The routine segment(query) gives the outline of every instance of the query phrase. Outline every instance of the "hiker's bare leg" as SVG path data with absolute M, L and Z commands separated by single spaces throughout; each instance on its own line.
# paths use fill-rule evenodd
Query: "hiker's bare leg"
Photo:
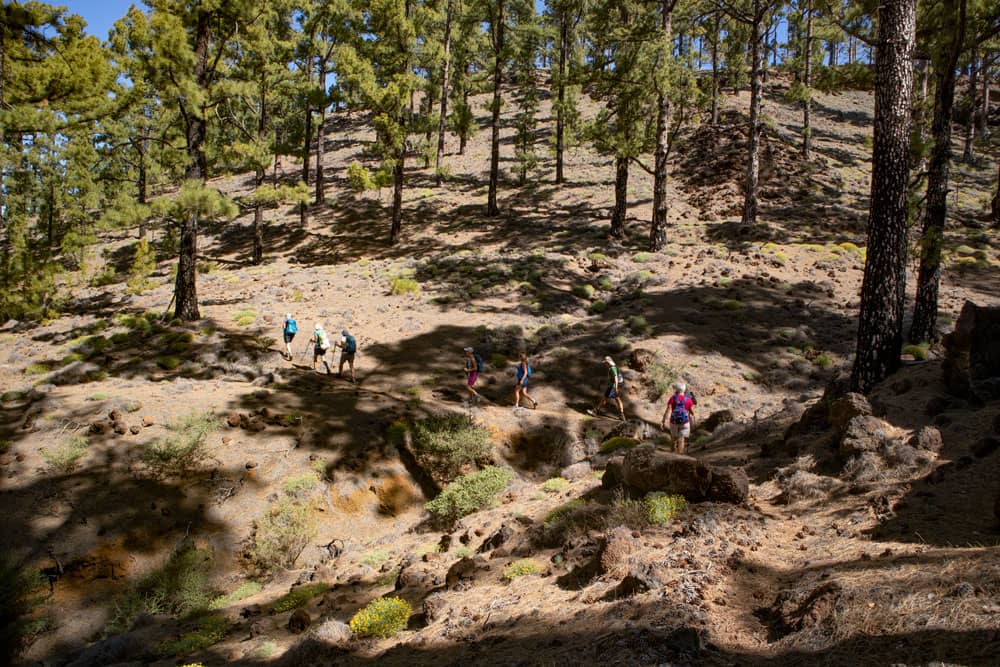
M 526 388 L 524 388 L 523 391 L 523 395 L 527 400 L 531 401 L 533 408 L 537 407 L 537 402 L 534 398 L 530 396 Z
M 516 408 L 520 407 L 520 402 L 521 386 L 517 385 L 515 388 L 514 403 L 514 407 Z
M 349 361 L 349 365 L 351 373 L 351 379 L 353 383 L 355 380 L 354 360 L 352 357 Z
M 616 398 L 616 401 L 619 409 L 619 413 L 622 419 L 624 420 L 625 418 L 625 414 L 622 400 L 620 398 Z

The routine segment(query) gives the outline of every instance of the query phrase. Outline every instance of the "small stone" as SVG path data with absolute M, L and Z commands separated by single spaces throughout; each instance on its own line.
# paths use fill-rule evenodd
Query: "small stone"
M 335 619 L 330 619 L 322 623 L 314 630 L 313 635 L 317 640 L 329 645 L 341 645 L 347 643 L 350 639 L 352 634 L 349 625 Z
M 241 419 L 239 414 L 235 413 L 230 413 L 227 417 L 226 421 L 229 427 L 235 428 L 241 426 Z
M 257 468 L 258 464 L 256 461 L 248 461 L 245 465 L 245 469 L 250 470 Z
M 102 435 L 106 433 L 108 429 L 108 425 L 104 422 L 95 422 L 90 425 L 89 430 L 90 434 L 95 435 Z
M 223 445 L 229 446 L 232 442 L 232 438 L 227 437 L 223 437 L 221 441 Z
M 288 621 L 287 627 L 289 631 L 295 634 L 300 634 L 308 629 L 312 621 L 311 617 L 305 609 L 300 608 L 294 611 Z
M 141 432 L 141 427 L 137 425 L 132 425 L 129 430 L 131 434 L 136 435 Z
M 152 426 L 155 422 L 153 418 L 149 416 L 142 416 L 142 426 L 145 428 Z
M 109 420 L 113 422 L 118 422 L 122 420 L 122 415 L 119 410 L 115 409 L 110 412 L 108 416 Z
M 115 421 L 112 425 L 114 432 L 119 435 L 124 435 L 127 431 L 126 425 L 120 421 Z

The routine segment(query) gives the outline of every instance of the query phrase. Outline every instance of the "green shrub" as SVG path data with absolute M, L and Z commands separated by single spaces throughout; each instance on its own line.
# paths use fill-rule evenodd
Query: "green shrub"
M 927 360 L 929 352 L 929 343 L 925 342 L 918 344 L 911 344 L 905 345 L 902 349 L 902 354 L 914 356 L 913 357 L 918 360 Z
M 12 445 L 12 441 L 8 439 L 0 439 L 0 454 L 4 454 L 10 449 Z
M 118 276 L 114 266 L 110 264 L 106 264 L 102 269 L 91 278 L 90 285 L 96 287 L 103 287 L 114 283 L 118 281 Z
M 130 267 L 125 291 L 129 294 L 139 294 L 154 286 L 149 277 L 155 269 L 155 260 L 154 251 L 146 240 L 142 239 L 137 243 L 133 262 Z
M 365 554 L 359 559 L 359 563 L 373 569 L 379 568 L 388 561 L 390 557 L 389 553 L 383 550 L 374 550 Z
M 12 390 L 3 393 L 0 397 L 0 401 L 5 402 L 13 402 L 23 400 L 26 396 L 25 392 L 16 390 Z
M 199 621 L 196 629 L 185 633 L 178 639 L 161 642 L 157 648 L 158 653 L 163 656 L 178 656 L 191 654 L 208 648 L 219 642 L 224 638 L 229 627 L 229 622 L 223 616 L 205 615 Z
M 611 278 L 606 276 L 603 276 L 598 279 L 597 284 L 598 288 L 602 290 L 607 291 L 613 289 L 613 282 Z
M 171 554 L 162 567 L 147 575 L 113 600 L 111 618 L 106 630 L 108 634 L 125 632 L 138 616 L 144 613 L 157 614 L 168 614 L 178 618 L 206 610 L 214 599 L 208 582 L 212 563 L 212 556 L 208 551 L 195 549 L 189 540 L 185 540 L 179 548 Z
M 668 364 L 658 359 L 654 359 L 647 366 L 644 373 L 646 379 L 649 384 L 649 398 L 655 401 L 659 399 L 665 394 L 671 393 L 674 380 L 679 375 L 677 370 Z
M 608 260 L 608 258 L 606 254 L 599 252 L 593 252 L 588 255 L 588 260 L 589 258 L 592 262 L 599 263 L 604 262 Z
M 273 609 L 275 613 L 280 613 L 293 610 L 301 607 L 317 596 L 331 589 L 327 584 L 321 583 L 313 583 L 299 586 L 292 589 L 286 594 L 273 603 Z
M 268 573 L 280 568 L 291 567 L 316 533 L 315 519 L 308 504 L 289 498 L 283 498 L 271 504 L 265 512 L 256 522 L 256 529 L 247 554 L 249 563 L 252 569 L 261 573 Z
M 284 490 L 286 494 L 292 497 L 303 499 L 309 496 L 315 489 L 319 482 L 319 476 L 313 471 L 309 471 L 291 477 L 286 480 L 284 484 Z
M 42 448 L 40 454 L 50 470 L 60 474 L 68 474 L 75 468 L 79 460 L 86 452 L 88 445 L 87 439 L 82 436 L 73 436 L 52 449 Z
M 155 474 L 162 476 L 181 475 L 198 465 L 206 457 L 205 446 L 208 435 L 218 428 L 217 418 L 210 412 L 194 412 L 167 425 L 172 434 L 164 438 L 160 438 L 148 444 L 143 455 L 144 462 Z
M 593 297 L 596 289 L 590 284 L 577 284 L 572 289 L 572 293 L 578 297 L 586 299 L 589 299 Z
M 629 283 L 639 286 L 642 286 L 651 280 L 653 276 L 652 272 L 648 270 L 642 270 L 640 271 L 634 272 L 628 275 L 626 279 Z
M 509 581 L 519 577 L 537 574 L 542 570 L 541 566 L 533 560 L 529 559 L 523 559 L 511 563 L 506 566 L 503 571 L 503 578 Z
M 310 462 L 310 467 L 316 474 L 319 479 L 326 479 L 328 474 L 327 468 L 328 464 L 327 459 L 319 457 Z
M 648 336 L 652 335 L 653 329 L 642 315 L 637 315 L 629 318 L 628 326 L 633 333 Z
M 635 254 L 632 258 L 634 262 L 639 263 L 644 263 L 648 262 L 656 256 L 652 253 L 648 252 L 640 252 Z
M 386 437 L 389 443 L 399 446 L 404 442 L 406 434 L 410 431 L 409 425 L 404 421 L 400 420 L 396 420 L 388 427 Z
M 443 416 L 435 416 L 416 422 L 412 428 L 413 446 L 422 465 L 429 467 L 446 479 L 454 479 L 461 471 L 463 467 L 491 460 L 492 444 L 489 431 L 464 414 L 450 414 Z
M 669 523 L 675 515 L 687 507 L 687 501 L 683 495 L 669 495 L 662 492 L 651 492 L 645 497 L 643 502 L 646 510 L 649 523 L 655 525 L 665 525 Z
M 415 279 L 400 277 L 396 277 L 391 280 L 390 287 L 390 293 L 396 296 L 408 294 L 418 294 L 420 290 L 419 284 Z
M 34 609 L 43 602 L 48 591 L 48 583 L 38 570 L 24 566 L 17 562 L 10 553 L 0 553 L 0 655 L 11 661 L 24 649 L 39 628 L 39 619 L 32 617 Z
M 227 607 L 237 602 L 257 594 L 263 589 L 263 585 L 255 581 L 244 581 L 235 591 L 215 598 L 209 604 L 209 609 L 213 610 Z
M 551 493 L 559 493 L 567 489 L 570 483 L 565 478 L 559 477 L 555 477 L 547 480 L 542 485 L 542 490 Z
M 87 401 L 96 402 L 105 401 L 109 399 L 110 395 L 106 393 L 102 392 L 99 392 L 92 394 L 86 398 Z
M 496 502 L 497 496 L 507 487 L 514 475 L 509 469 L 490 466 L 477 472 L 460 477 L 450 484 L 435 498 L 426 504 L 427 510 L 443 518 L 454 520 L 470 514 Z
M 253 652 L 253 657 L 260 659 L 268 659 L 274 654 L 278 647 L 276 643 L 272 640 L 266 640 Z
M 171 371 L 177 369 L 182 364 L 182 360 L 175 356 L 159 356 L 155 361 L 157 366 L 164 370 Z
M 237 310 L 233 315 L 233 320 L 238 326 L 245 327 L 251 325 L 256 320 L 257 314 L 255 310 L 248 308 Z
M 497 369 L 502 369 L 506 367 L 508 363 L 508 358 L 504 355 L 500 353 L 493 353 L 490 358 L 490 365 Z
M 596 300 L 589 305 L 588 312 L 595 315 L 603 313 L 607 310 L 607 305 L 604 301 L 600 300 Z
M 550 511 L 543 519 L 543 524 L 546 528 L 550 528 L 567 516 L 580 509 L 586 505 L 586 501 L 580 498 L 576 498 Z
M 466 546 L 460 546 L 454 550 L 454 556 L 459 559 L 473 556 L 475 552 L 470 547 Z
M 649 511 L 644 501 L 629 498 L 619 489 L 615 493 L 605 519 L 605 528 L 611 528 L 624 525 L 634 530 L 643 530 L 649 526 Z
M 129 413 L 134 413 L 138 411 L 142 408 L 142 403 L 136 400 L 126 400 L 122 406 L 125 411 Z
M 398 597 L 374 599 L 350 619 L 349 626 L 353 634 L 359 637 L 390 637 L 405 629 L 408 623 L 412 610 L 408 602 Z
M 834 363 L 832 356 L 826 353 L 821 353 L 814 358 L 813 361 L 814 364 L 819 367 L 825 369 L 832 367 Z
M 50 367 L 44 363 L 39 363 L 35 362 L 28 365 L 24 370 L 24 374 L 29 376 L 40 375 L 50 372 Z
M 619 450 L 619 449 L 632 448 L 639 444 L 639 441 L 634 438 L 622 436 L 617 436 L 608 439 L 601 443 L 600 450 L 603 453 L 607 453 Z
M 70 353 L 63 357 L 60 361 L 60 365 L 65 366 L 84 360 L 84 356 L 78 353 Z

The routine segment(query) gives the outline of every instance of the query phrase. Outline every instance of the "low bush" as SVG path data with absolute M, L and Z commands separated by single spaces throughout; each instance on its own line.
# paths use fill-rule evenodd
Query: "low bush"
M 631 448 L 639 444 L 639 441 L 634 438 L 622 436 L 615 436 L 601 443 L 600 450 L 603 453 L 607 453 L 616 451 L 620 449 Z
M 472 557 L 475 553 L 473 549 L 469 547 L 465 546 L 460 546 L 454 550 L 453 555 L 457 558 L 461 559 L 462 558 Z
M 634 262 L 639 263 L 645 263 L 650 261 L 656 256 L 652 253 L 648 252 L 640 252 L 635 254 L 632 258 Z
M 918 360 L 927 360 L 929 352 L 929 344 L 925 342 L 918 344 L 911 344 L 905 345 L 902 349 L 902 354 L 914 356 L 913 357 Z
M 492 443 L 489 431 L 464 414 L 450 414 L 443 416 L 435 416 L 416 422 L 412 428 L 413 446 L 422 465 L 426 466 L 445 479 L 454 479 L 464 467 L 490 461 L 492 457 Z
M 589 305 L 588 312 L 591 314 L 601 314 L 607 310 L 607 303 L 601 300 L 597 300 Z
M 24 370 L 24 374 L 29 376 L 40 375 L 50 372 L 51 368 L 47 364 L 35 362 L 28 365 Z
M 389 553 L 383 550 L 376 550 L 366 553 L 360 558 L 358 562 L 363 565 L 373 569 L 379 568 L 388 561 L 390 556 Z
M 598 529 L 603 526 L 603 510 L 596 506 L 589 504 L 583 499 L 577 498 L 558 507 L 549 512 L 543 519 L 543 529 L 539 537 L 544 545 L 550 547 L 559 547 L 565 544 L 568 540 L 584 534 L 589 530 Z
M 354 635 L 360 637 L 390 637 L 405 629 L 412 611 L 410 604 L 399 597 L 388 597 L 373 600 L 350 619 L 349 626 Z
M 191 654 L 208 648 L 219 642 L 224 638 L 229 627 L 229 623 L 226 618 L 216 615 L 205 615 L 198 620 L 196 629 L 185 633 L 178 639 L 161 642 L 157 648 L 157 652 L 163 656 L 178 656 Z
M 529 559 L 523 559 L 511 563 L 506 566 L 503 571 L 503 578 L 509 581 L 519 577 L 537 574 L 541 571 L 541 567 L 536 561 Z
M 643 501 L 629 498 L 619 489 L 615 493 L 605 518 L 605 526 L 610 529 L 621 526 L 626 526 L 631 529 L 640 531 L 649 526 L 648 510 Z
M 233 320 L 238 326 L 245 327 L 253 324 L 257 317 L 257 313 L 253 309 L 245 308 L 237 311 L 233 314 Z
M 309 471 L 287 478 L 284 484 L 284 490 L 286 494 L 294 498 L 304 499 L 311 495 L 319 483 L 319 478 L 315 471 Z
M 673 519 L 676 514 L 686 508 L 687 502 L 684 496 L 676 494 L 671 495 L 661 492 L 651 492 L 645 497 L 643 502 L 649 523 L 655 525 L 666 525 Z
M 647 320 L 642 315 L 637 315 L 629 318 L 628 325 L 633 334 L 639 335 L 650 336 L 653 332 L 652 326 L 648 324 Z
M 570 483 L 564 478 L 560 477 L 556 477 L 547 480 L 542 485 L 542 490 L 551 493 L 559 493 L 567 489 Z
M 659 400 L 663 395 L 672 393 L 672 384 L 679 375 L 678 371 L 672 366 L 664 362 L 657 358 L 648 364 L 644 372 L 645 379 L 647 380 L 649 388 L 649 398 L 654 401 Z
M 159 356 L 155 361 L 157 366 L 164 370 L 171 371 L 177 369 L 182 364 L 182 360 L 175 356 Z
M 230 593 L 216 597 L 209 604 L 209 609 L 215 610 L 229 606 L 237 602 L 257 594 L 263 589 L 263 585 L 255 581 L 245 581 L 235 590 Z
M 813 363 L 820 368 L 827 369 L 834 365 L 834 361 L 832 356 L 826 353 L 819 354 L 813 359 Z
M 252 571 L 259 573 L 269 573 L 277 569 L 291 567 L 316 533 L 315 519 L 309 506 L 297 500 L 287 497 L 278 500 L 270 505 L 263 515 L 256 522 L 252 542 L 247 552 L 248 563 Z
M 324 593 L 330 589 L 329 585 L 322 583 L 314 583 L 298 586 L 292 589 L 286 594 L 275 601 L 272 606 L 275 613 L 280 613 L 293 610 L 301 607 L 320 594 Z
M 418 294 L 420 290 L 419 284 L 415 279 L 402 277 L 396 277 L 391 280 L 390 287 L 390 293 L 396 296 L 410 294 Z
M 592 299 L 595 293 L 595 288 L 589 284 L 579 284 L 572 287 L 572 292 L 575 296 L 586 299 Z
M 602 290 L 607 291 L 613 289 L 614 284 L 612 279 L 607 276 L 603 276 L 598 279 L 597 284 L 598 288 Z
M 442 518 L 454 520 L 470 514 L 496 502 L 498 495 L 507 487 L 514 475 L 509 469 L 490 466 L 477 472 L 460 477 L 450 484 L 435 498 L 426 504 L 427 510 Z
M 156 474 L 162 476 L 180 475 L 197 466 L 206 457 L 205 446 L 208 435 L 218 427 L 217 418 L 210 412 L 194 412 L 166 426 L 173 434 L 156 440 L 148 444 L 143 455 L 144 463 Z
M 490 365 L 497 369 L 502 369 L 506 367 L 508 363 L 508 358 L 504 355 L 500 353 L 493 353 L 490 357 Z
M 39 628 L 39 619 L 32 618 L 33 611 L 44 600 L 48 590 L 47 582 L 38 570 L 25 566 L 17 562 L 10 553 L 0 553 L 0 657 L 4 657 L 11 661 L 24 649 Z
M 74 470 L 80 458 L 85 455 L 88 445 L 87 439 L 82 436 L 73 436 L 51 449 L 43 448 L 39 452 L 50 470 L 60 474 L 67 474 Z

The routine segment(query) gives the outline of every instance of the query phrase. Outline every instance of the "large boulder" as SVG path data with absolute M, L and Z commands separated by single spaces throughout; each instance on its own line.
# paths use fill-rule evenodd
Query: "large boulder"
M 943 342 L 947 353 L 942 366 L 945 382 L 950 391 L 960 396 L 981 401 L 988 401 L 1000 396 L 1000 307 L 981 307 L 968 300 L 964 305 L 954 331 L 945 336 Z
M 726 467 L 714 467 L 693 457 L 659 450 L 648 446 L 641 446 L 627 452 L 619 463 L 617 459 L 610 461 L 602 483 L 605 488 L 624 486 L 643 493 L 654 491 L 683 495 L 688 501 L 697 502 L 705 500 L 740 504 L 746 501 L 749 491 L 749 480 L 743 470 Z
M 943 446 L 943 440 L 939 429 L 932 426 L 923 426 L 917 433 L 912 436 L 908 442 L 909 445 L 918 449 L 934 452 L 939 452 Z
M 862 394 L 851 392 L 832 402 L 829 408 L 829 423 L 839 432 L 844 432 L 851 420 L 859 416 L 869 416 L 873 414 L 872 406 L 866 397 Z
M 847 423 L 840 441 L 838 449 L 841 456 L 845 459 L 867 452 L 876 452 L 889 438 L 888 432 L 889 426 L 882 420 L 869 415 L 859 415 L 854 417 Z

